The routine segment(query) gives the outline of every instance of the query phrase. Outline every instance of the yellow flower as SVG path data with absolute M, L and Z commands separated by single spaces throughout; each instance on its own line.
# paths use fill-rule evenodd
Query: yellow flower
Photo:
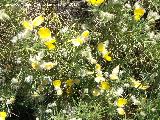
M 86 0 L 88 3 L 93 5 L 94 6 L 98 6 L 102 4 L 105 0 Z
M 89 31 L 87 30 L 85 31 L 81 34 L 81 37 L 86 38 L 90 37 L 89 36 Z
M 22 23 L 23 27 L 27 29 L 32 31 L 33 29 L 33 28 L 32 24 L 28 21 L 23 21 Z
M 22 23 L 23 27 L 29 30 L 33 30 L 33 26 L 34 27 L 38 26 L 43 23 L 41 22 L 44 22 L 44 17 L 41 15 L 37 17 L 32 21 L 23 21 Z
M 7 115 L 7 113 L 5 112 L 0 112 L 0 120 L 5 120 L 5 119 Z
M 108 55 L 112 52 L 107 52 L 103 54 L 103 58 L 107 61 L 111 61 L 112 60 L 111 56 Z
M 54 80 L 52 83 L 55 88 L 58 89 L 59 89 L 61 85 L 61 81 L 59 80 Z
M 47 48 L 50 50 L 55 49 L 55 45 L 52 44 L 56 42 L 56 40 L 54 39 L 50 39 L 52 40 L 49 40 L 43 43 L 47 46 Z
M 119 71 L 119 65 L 118 65 L 112 70 L 112 74 L 114 74 L 118 75 Z
M 112 53 L 111 52 L 107 52 L 106 48 L 106 44 L 101 42 L 102 43 L 99 43 L 97 47 L 98 51 L 102 53 L 103 57 L 106 61 L 111 61 L 112 60 L 111 56 L 108 55 Z
M 98 48 L 99 53 L 100 52 L 102 52 L 106 51 L 105 47 L 106 47 L 104 43 L 99 43 L 97 48 Z
M 84 39 L 80 37 L 75 38 L 77 39 L 72 39 L 72 43 L 74 46 L 78 46 L 83 44 L 84 43 Z
M 51 38 L 51 32 L 48 28 L 42 27 L 41 27 L 38 32 L 39 35 L 41 39 L 46 39 Z
M 118 78 L 119 77 L 115 74 L 111 74 L 110 77 L 111 80 L 117 80 Z
M 119 115 L 125 115 L 125 110 L 122 108 L 117 108 L 117 113 L 118 111 Z
M 135 8 L 134 13 L 134 19 L 137 21 L 139 21 L 142 16 L 144 15 L 145 11 L 145 9 L 143 8 L 137 7 L 139 8 Z
M 102 74 L 97 74 L 96 78 L 95 79 L 96 82 L 98 83 L 104 81 L 105 81 L 105 79 Z
M 139 89 L 145 90 L 149 88 L 149 86 L 148 85 L 144 85 L 139 81 L 135 81 L 137 80 L 132 79 L 132 86 Z
M 110 88 L 110 86 L 108 82 L 104 81 L 103 80 L 100 84 L 100 89 L 103 90 L 109 90 Z
M 77 38 L 76 40 L 80 45 L 83 44 L 84 40 L 82 38 L 78 37 Z
M 100 90 L 98 89 L 94 89 L 92 93 L 94 97 L 95 96 L 99 96 L 100 94 Z
M 96 64 L 96 68 L 95 66 L 96 71 L 100 71 L 101 69 L 101 68 L 100 64 Z
M 122 107 L 127 104 L 127 99 L 123 98 L 119 98 L 117 101 L 117 105 L 118 107 Z
M 43 69 L 50 70 L 55 66 L 57 65 L 56 61 L 55 63 L 51 62 L 44 62 L 41 66 Z
M 44 18 L 41 14 L 40 16 L 36 17 L 33 21 L 32 23 L 34 27 L 38 26 L 42 24 L 43 21 L 44 23 Z
M 31 64 L 32 68 L 37 70 L 38 68 L 39 70 L 39 62 L 37 61 L 33 61 Z
M 70 87 L 74 84 L 74 81 L 70 79 L 66 81 L 66 85 Z
M 49 50 L 55 49 L 55 45 L 54 45 L 51 43 L 45 43 L 45 44 Z

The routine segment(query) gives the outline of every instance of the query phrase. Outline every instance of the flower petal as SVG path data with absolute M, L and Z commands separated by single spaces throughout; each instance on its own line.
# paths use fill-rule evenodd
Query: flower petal
M 32 24 L 28 21 L 23 21 L 22 24 L 24 28 L 29 30 L 33 30 L 33 28 Z
M 46 39 L 51 38 L 51 31 L 47 28 L 43 27 L 39 29 L 38 33 L 41 39 Z
M 40 16 L 36 17 L 33 21 L 32 23 L 34 27 L 38 26 L 42 24 L 43 21 L 44 23 L 44 18 L 41 14 Z

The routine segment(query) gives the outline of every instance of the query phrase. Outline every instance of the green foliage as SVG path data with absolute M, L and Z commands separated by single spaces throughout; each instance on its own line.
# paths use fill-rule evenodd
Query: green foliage
M 100 1 L 102 5 L 96 5 L 100 3 L 93 3 L 92 0 L 84 1 L 76 1 L 56 1 L 42 0 L 44 1 L 36 0 L 20 0 L 16 1 L 8 0 L 2 0 L 0 3 L 0 10 L 2 14 L 0 16 L 0 31 L 1 35 L 0 42 L 0 84 L 0 110 L 7 112 L 7 117 L 13 119 L 19 119 L 24 115 L 26 120 L 32 119 L 34 117 L 41 120 L 93 120 L 116 120 L 123 119 L 154 120 L 159 119 L 159 96 L 159 80 L 160 74 L 159 70 L 160 66 L 160 36 L 159 23 L 160 17 L 159 12 L 160 4 L 159 0 L 139 1 L 132 0 L 126 1 L 123 0 L 119 1 L 114 0 Z M 31 108 L 31 118 L 27 118 Z M 137 13 L 140 20 L 135 19 Z M 44 26 L 45 30 L 40 31 Z M 23 108 L 24 112 L 19 112 Z M 122 109 L 124 111 L 118 111 Z M 0 117 L 2 116 L 0 111 Z

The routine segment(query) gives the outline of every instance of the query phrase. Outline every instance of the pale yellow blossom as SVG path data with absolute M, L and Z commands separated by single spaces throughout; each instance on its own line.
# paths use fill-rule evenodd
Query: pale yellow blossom
M 73 45 L 75 46 L 79 46 L 83 44 L 84 42 L 84 38 L 82 38 L 78 36 L 77 38 L 71 40 Z
M 81 34 L 81 36 L 82 38 L 87 39 L 89 36 L 89 31 L 87 30 L 85 31 Z
M 132 86 L 138 89 L 140 89 L 145 90 L 149 88 L 149 85 L 145 85 L 140 82 L 141 81 L 137 81 L 133 79 L 132 79 L 131 83 L 132 81 Z
M 102 81 L 105 81 L 105 78 L 101 75 L 97 75 L 95 79 L 96 82 L 98 83 Z
M 110 75 L 110 79 L 112 80 L 116 80 L 120 78 L 118 76 L 119 72 L 119 65 L 115 67 Z
M 33 27 L 30 21 L 23 21 L 22 26 L 23 24 L 23 27 L 29 30 L 33 30 Z
M 105 44 L 101 42 L 102 43 L 99 43 L 97 47 L 98 51 L 102 53 L 106 51 L 106 45 Z
M 122 108 L 117 108 L 117 113 L 118 111 L 119 115 L 125 115 L 126 114 L 124 109 Z
M 32 61 L 31 65 L 34 70 L 35 68 L 35 70 L 39 69 L 40 65 L 41 64 L 37 61 Z
M 37 17 L 32 21 L 33 26 L 35 27 L 41 25 L 44 21 L 44 17 L 41 15 Z
M 37 17 L 32 21 L 30 20 L 31 21 L 26 20 L 22 22 L 22 24 L 24 28 L 29 30 L 33 30 L 34 27 L 41 25 L 44 21 L 44 17 L 41 15 Z
M 62 95 L 63 92 L 62 89 L 58 89 L 56 90 L 57 94 L 58 95 Z
M 43 62 L 45 63 L 41 64 L 41 68 L 46 70 L 50 70 L 57 65 L 56 61 L 55 63 L 51 62 Z
M 97 70 L 95 71 L 100 71 L 101 69 L 101 65 L 100 64 L 96 64 L 95 69 Z

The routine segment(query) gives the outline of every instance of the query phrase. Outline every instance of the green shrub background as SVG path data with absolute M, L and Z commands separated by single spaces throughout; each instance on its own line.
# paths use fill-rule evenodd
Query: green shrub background
M 151 22 L 148 18 L 151 11 L 157 12 L 157 18 L 160 13 L 160 0 L 140 0 L 139 4 L 146 10 L 140 21 L 134 21 L 134 4 L 138 1 L 134 0 L 107 0 L 99 6 L 88 5 L 86 1 L 52 0 L 0 0 L 0 9 L 1 13 L 0 18 L 0 88 L 0 111 L 7 111 L 7 119 L 16 120 L 69 120 L 74 118 L 85 120 L 118 120 L 122 119 L 131 120 L 160 120 L 160 91 L 159 87 L 160 69 L 160 18 L 152 21 Z M 102 72 L 105 78 L 109 83 L 111 88 L 105 91 L 98 96 L 94 96 L 92 93 L 95 88 L 99 89 L 98 85 L 95 81 L 96 73 L 95 64 L 92 64 L 85 55 L 91 54 L 94 59 L 101 65 Z M 37 33 L 39 28 L 46 27 L 50 29 L 56 41 L 54 50 L 48 50 L 40 41 L 40 39 Z M 52 62 L 57 61 L 57 65 L 50 70 L 36 70 L 32 68 L 31 63 L 29 59 L 34 56 L 38 55 L 42 51 L 44 55 L 42 59 L 45 61 Z M 43 15 L 45 19 L 43 23 L 37 27 L 25 37 L 19 36 L 24 32 L 25 28 L 22 25 L 22 21 L 32 19 L 40 15 Z M 124 88 L 121 97 L 127 99 L 127 104 L 123 107 L 126 113 L 125 115 L 118 115 L 116 102 L 119 97 L 114 94 L 119 88 Z M 89 38 L 85 43 L 77 47 L 68 41 L 82 34 L 84 30 L 89 30 Z M 105 61 L 101 54 L 97 49 L 97 45 L 102 42 L 107 43 L 106 49 L 111 52 L 112 61 Z M 69 79 L 80 80 L 80 84 L 74 84 L 71 88 L 71 93 L 67 95 L 65 81 Z M 57 95 L 54 87 L 51 82 L 55 80 L 61 80 L 62 84 L 61 87 L 63 91 L 62 95 Z M 133 87 L 131 84 L 132 79 L 139 81 L 143 84 L 148 84 L 150 87 L 145 90 Z M 118 80 L 110 80 L 108 74 L 111 74 L 114 68 L 119 65 Z M 140 104 L 134 106 L 131 96 L 135 96 L 140 103 Z M 114 16 L 110 18 L 103 13 L 108 12 Z M 26 82 L 26 77 L 31 76 L 31 81 Z M 13 38 L 17 38 L 17 42 L 13 43 Z M 44 80 L 49 80 L 44 84 Z M 13 103 L 11 100 L 13 97 Z

